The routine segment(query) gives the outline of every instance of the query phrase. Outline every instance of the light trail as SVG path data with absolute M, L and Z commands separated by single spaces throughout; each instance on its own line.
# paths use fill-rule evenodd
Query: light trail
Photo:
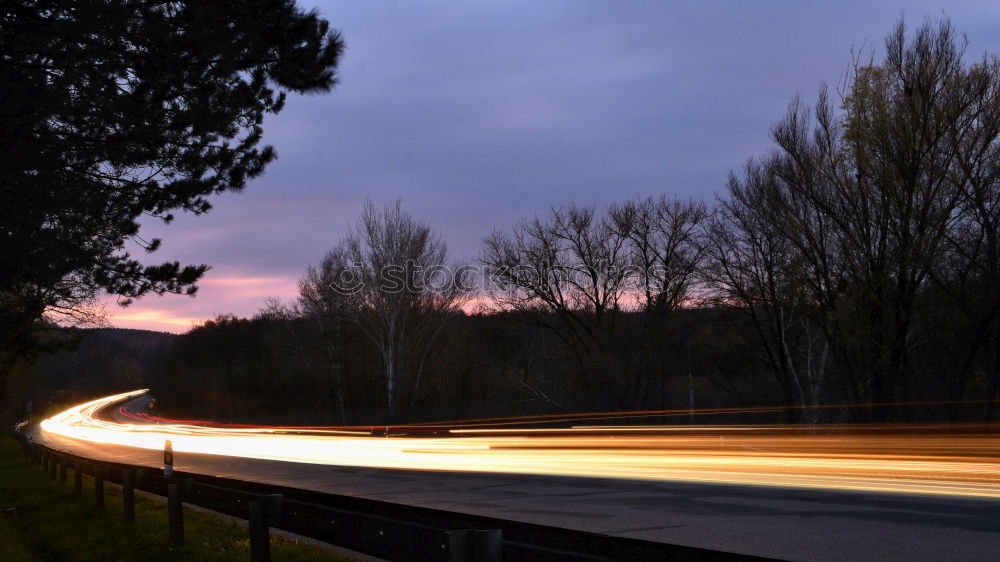
M 140 390 L 95 400 L 67 410 L 40 423 L 44 432 L 84 441 L 161 450 L 166 439 L 172 440 L 174 453 L 198 453 L 303 463 L 397 469 L 620 478 L 728 484 L 1000 498 L 1000 438 L 973 426 L 864 426 L 815 429 L 795 426 L 579 426 L 556 428 L 509 429 L 456 427 L 431 437 L 379 436 L 352 428 L 297 428 L 230 425 L 209 426 L 186 423 L 148 423 L 149 416 L 132 414 L 138 423 L 120 423 L 99 418 L 100 413 L 146 392 Z M 183 469 L 183 456 L 179 457 L 177 468 Z

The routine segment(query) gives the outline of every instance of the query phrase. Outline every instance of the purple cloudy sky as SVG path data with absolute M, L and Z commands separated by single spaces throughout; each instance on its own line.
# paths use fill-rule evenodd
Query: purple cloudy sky
M 144 234 L 164 238 L 156 259 L 212 264 L 196 299 L 181 296 L 147 297 L 124 310 L 109 300 L 113 325 L 179 332 L 220 313 L 252 314 L 267 296 L 294 299 L 297 278 L 345 233 L 368 197 L 379 204 L 401 196 L 406 209 L 441 232 L 455 259 L 474 259 L 483 235 L 550 207 L 570 202 L 599 205 L 643 193 L 710 198 L 723 189 L 728 171 L 769 146 L 768 130 L 797 92 L 812 101 L 821 80 L 836 85 L 850 58 L 851 47 L 874 46 L 880 54 L 883 38 L 902 13 L 911 27 L 945 12 L 970 40 L 968 58 L 1000 50 L 1000 5 L 990 1 L 959 3 L 941 1 L 808 3 L 797 1 L 674 2 L 534 0 L 522 2 L 322 2 L 315 6 L 347 40 L 348 48 L 340 70 L 341 84 L 329 95 L 290 98 L 285 110 L 265 123 L 265 141 L 275 146 L 279 159 L 244 192 L 216 198 L 214 211 L 203 217 L 182 216 L 168 227 L 150 223 Z

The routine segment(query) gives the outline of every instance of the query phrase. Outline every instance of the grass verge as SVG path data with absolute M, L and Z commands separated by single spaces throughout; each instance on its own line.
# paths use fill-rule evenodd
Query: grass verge
M 136 494 L 135 500 L 135 522 L 124 522 L 120 488 L 106 485 L 105 508 L 96 507 L 92 479 L 85 476 L 83 494 L 76 497 L 70 476 L 68 484 L 60 484 L 27 458 L 9 435 L 0 437 L 0 523 L 0 560 L 16 562 L 25 561 L 160 561 L 196 560 L 215 561 L 247 561 L 250 557 L 248 531 L 234 522 L 185 509 L 184 515 L 185 541 L 178 545 L 170 544 L 166 503 Z M 322 549 L 271 536 L 272 559 L 276 561 L 316 561 L 349 560 Z

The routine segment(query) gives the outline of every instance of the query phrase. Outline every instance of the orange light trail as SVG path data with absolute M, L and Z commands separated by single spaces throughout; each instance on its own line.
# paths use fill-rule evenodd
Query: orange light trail
M 808 428 L 797 426 L 616 426 L 582 425 L 559 428 L 504 428 L 454 427 L 429 436 L 378 436 L 356 429 L 241 426 L 209 426 L 186 423 L 148 423 L 142 415 L 132 416 L 142 423 L 120 423 L 99 418 L 100 413 L 146 392 L 141 389 L 80 404 L 41 422 L 43 432 L 91 442 L 162 450 L 165 440 L 171 439 L 175 453 L 198 453 L 305 463 L 397 469 L 619 478 L 727 484 L 1000 498 L 1000 438 L 974 426 L 894 425 Z M 183 456 L 179 457 L 177 468 L 182 470 Z

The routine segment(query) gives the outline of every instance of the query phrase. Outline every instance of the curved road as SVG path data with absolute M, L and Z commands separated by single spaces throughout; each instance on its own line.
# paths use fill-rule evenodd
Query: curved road
M 316 464 L 179 452 L 175 453 L 175 468 L 180 470 L 460 512 L 767 557 L 800 560 L 997 560 L 1000 543 L 1000 498 L 934 494 L 909 494 L 752 485 L 735 485 L 640 479 L 392 469 Z M 41 430 L 34 438 L 50 446 L 88 457 L 152 467 L 162 467 L 161 451 L 118 445 L 91 442 Z M 985 470 L 1000 479 L 999 464 L 976 463 L 977 474 Z M 139 398 L 126 408 L 139 412 L 144 399 Z

